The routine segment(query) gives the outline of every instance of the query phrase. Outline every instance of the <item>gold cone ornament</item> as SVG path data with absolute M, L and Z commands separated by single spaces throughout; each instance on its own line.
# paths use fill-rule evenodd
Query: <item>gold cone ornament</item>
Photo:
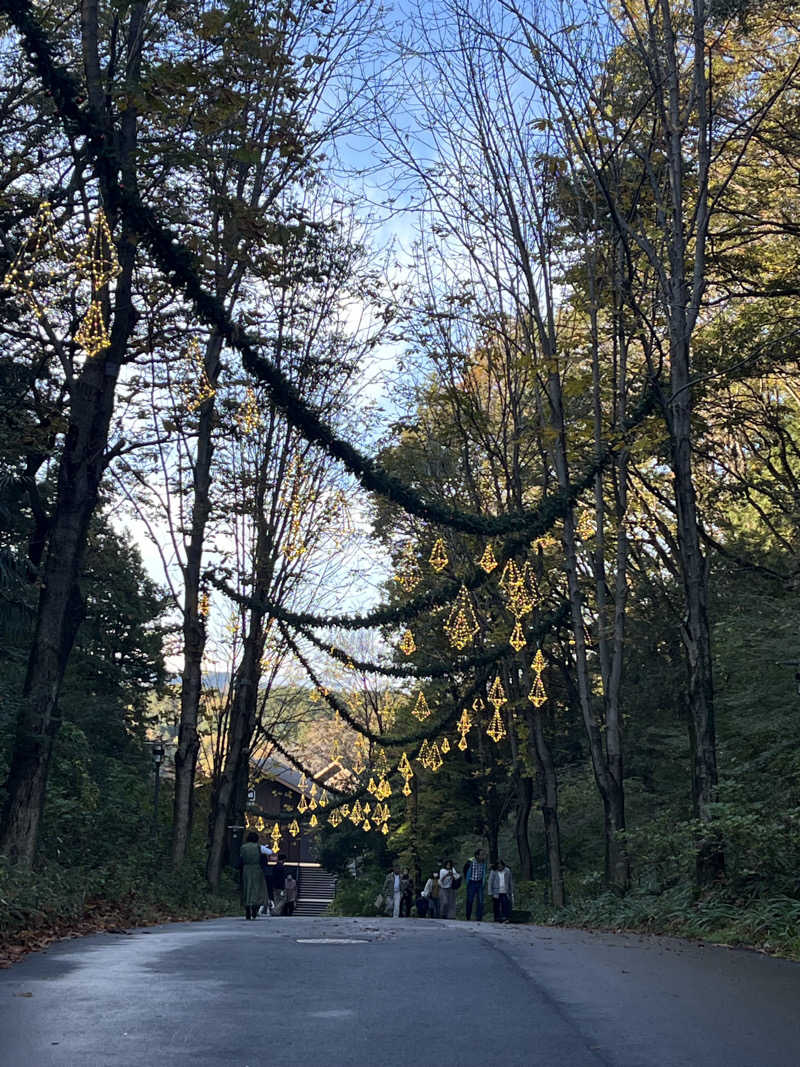
M 93 299 L 85 316 L 74 335 L 74 342 L 84 350 L 89 358 L 93 358 L 110 345 L 111 341 L 105 325 L 102 307 L 99 301 Z
M 84 246 L 76 257 L 74 266 L 78 274 L 90 280 L 93 291 L 97 291 L 122 272 L 104 210 L 100 207 L 88 231 Z
M 438 574 L 448 565 L 449 561 L 443 539 L 439 537 L 435 542 L 429 559 L 429 563 Z
M 477 565 L 488 575 L 498 566 L 498 562 L 494 554 L 492 543 L 488 543 L 485 548 L 483 553 Z
M 460 650 L 472 642 L 480 627 L 472 605 L 468 590 L 463 584 L 454 603 L 447 621 L 443 628 L 453 646 Z
M 519 619 L 517 619 L 515 626 L 509 639 L 509 643 L 515 652 L 519 652 L 527 644 Z
M 415 706 L 412 711 L 412 715 L 419 721 L 423 721 L 429 717 L 431 712 L 423 692 L 420 690 Z
M 506 732 L 504 724 L 498 707 L 495 711 L 491 721 L 487 729 L 487 735 L 497 743 L 506 736 Z
M 413 635 L 410 629 L 407 629 L 404 634 L 399 646 L 404 655 L 409 656 L 416 651 L 416 646 Z
M 490 704 L 494 707 L 496 712 L 508 701 L 499 675 L 497 675 L 491 687 L 487 698 Z

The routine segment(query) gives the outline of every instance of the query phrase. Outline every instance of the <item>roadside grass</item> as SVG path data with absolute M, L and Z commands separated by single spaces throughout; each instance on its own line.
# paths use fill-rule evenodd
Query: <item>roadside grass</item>
M 544 885 L 533 881 L 519 884 L 517 906 L 531 910 L 531 922 L 547 925 L 666 935 L 701 940 L 710 943 L 751 949 L 800 961 L 800 902 L 797 898 L 779 895 L 750 899 L 731 899 L 725 890 L 710 891 L 699 898 L 689 886 L 678 886 L 656 894 L 635 889 L 623 896 L 608 892 L 574 899 L 561 910 L 542 903 Z
M 211 894 L 205 884 L 202 868 L 190 863 L 177 872 L 164 867 L 163 863 L 143 862 L 143 857 L 128 856 L 110 865 L 65 867 L 48 862 L 27 873 L 0 860 L 0 967 L 8 966 L 25 955 L 62 938 L 103 931 L 122 932 L 125 928 L 177 921 L 188 921 L 238 914 L 238 893 L 232 880 L 224 882 L 220 894 Z

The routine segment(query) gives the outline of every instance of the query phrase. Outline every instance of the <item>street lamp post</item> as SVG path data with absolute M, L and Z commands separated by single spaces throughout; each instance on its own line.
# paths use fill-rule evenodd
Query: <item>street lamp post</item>
M 150 743 L 153 745 L 151 751 L 154 768 L 154 791 L 153 814 L 153 838 L 157 841 L 158 833 L 158 815 L 160 780 L 160 767 L 165 755 L 165 747 L 162 739 L 159 738 Z

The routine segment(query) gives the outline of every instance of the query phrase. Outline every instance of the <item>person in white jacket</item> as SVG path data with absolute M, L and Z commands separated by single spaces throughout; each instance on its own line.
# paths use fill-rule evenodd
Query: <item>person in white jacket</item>
M 447 860 L 439 873 L 440 897 L 440 917 L 444 919 L 455 919 L 455 906 L 456 889 L 460 881 L 460 876 L 456 870 L 452 860 Z
M 488 892 L 492 900 L 493 909 L 495 922 L 509 923 L 514 901 L 513 878 L 511 869 L 507 866 L 503 860 L 499 860 L 490 872 L 488 882 Z
M 432 918 L 440 918 L 440 902 L 441 898 L 440 875 L 439 870 L 435 870 L 427 880 L 422 892 L 422 896 L 428 901 L 428 916 Z

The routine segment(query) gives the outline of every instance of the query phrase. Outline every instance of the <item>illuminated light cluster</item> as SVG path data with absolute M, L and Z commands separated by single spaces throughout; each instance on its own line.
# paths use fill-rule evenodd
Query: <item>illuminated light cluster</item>
M 485 548 L 483 553 L 477 565 L 488 575 L 498 566 L 498 562 L 495 556 L 492 544 L 488 543 Z
M 21 244 L 3 280 L 3 285 L 21 298 L 31 309 L 37 318 L 41 318 L 44 310 L 34 291 L 34 285 L 36 281 L 35 268 L 42 269 L 47 258 L 63 257 L 63 249 L 58 238 L 50 201 L 43 201 L 39 206 L 36 217 Z M 52 281 L 57 270 L 53 267 L 47 272 L 48 280 Z
M 398 582 L 403 590 L 408 593 L 412 593 L 422 579 L 421 571 L 415 555 L 413 545 L 409 542 L 402 551 L 399 558 L 397 570 L 393 579 Z
M 509 643 L 515 652 L 519 652 L 527 643 L 520 620 L 517 619 L 511 635 L 509 639 Z
M 407 796 L 411 795 L 412 790 L 410 784 L 410 782 L 414 775 L 414 772 L 409 760 L 406 752 L 403 752 L 402 756 L 398 764 L 398 771 L 404 779 L 404 785 L 402 791 L 403 795 Z
M 89 228 L 83 248 L 77 254 L 74 264 L 77 274 L 90 280 L 94 293 L 101 289 L 121 273 L 121 267 L 104 210 L 99 208 Z
M 467 709 L 465 707 L 456 725 L 456 728 L 460 735 L 460 739 L 458 743 L 458 748 L 462 751 L 466 750 L 468 746 L 466 736 L 473 724 Z
M 263 421 L 256 397 L 255 393 L 252 387 L 248 386 L 246 392 L 245 398 L 240 406 L 236 416 L 236 421 L 239 428 L 243 433 L 253 433 L 262 427 Z
M 493 739 L 496 743 L 506 736 L 506 729 L 499 709 L 508 701 L 499 675 L 497 675 L 489 691 L 487 699 L 494 709 L 494 712 L 486 731 L 488 736 Z
M 454 603 L 447 621 L 443 628 L 453 646 L 461 650 L 473 641 L 480 628 L 468 590 L 462 585 Z
M 503 685 L 499 675 L 497 675 L 489 691 L 487 699 L 497 712 L 506 702 L 507 704 L 507 699 Z
M 449 561 L 443 539 L 439 537 L 434 543 L 429 560 L 431 566 L 438 574 L 448 565 Z
M 407 629 L 404 634 L 399 646 L 404 655 L 409 656 L 415 652 L 417 647 L 412 633 L 410 629 Z
M 547 700 L 547 696 L 542 679 L 542 674 L 546 665 L 544 657 L 540 647 L 536 653 L 532 662 L 532 667 L 536 676 L 529 694 L 528 698 L 535 707 L 540 708 Z
M 84 350 L 88 358 L 93 358 L 110 346 L 110 338 L 105 324 L 102 307 L 99 301 L 93 300 L 90 304 L 89 308 L 74 335 L 74 340 L 77 345 Z
M 191 338 L 184 354 L 184 359 L 187 365 L 187 379 L 181 385 L 187 410 L 192 413 L 196 411 L 216 395 L 216 391 L 209 378 L 197 338 Z
M 502 738 L 506 736 L 506 730 L 500 712 L 499 708 L 496 708 L 486 732 L 488 736 L 498 743 Z
M 76 257 L 74 266 L 79 276 L 90 281 L 92 292 L 92 298 L 86 314 L 74 336 L 75 343 L 83 349 L 89 358 L 93 358 L 110 345 L 110 338 L 105 324 L 102 306 L 97 295 L 111 280 L 120 274 L 121 268 L 104 211 L 100 208 L 90 226 L 84 246 Z
M 424 694 L 421 690 L 418 695 L 416 703 L 411 713 L 418 721 L 422 722 L 430 716 L 431 712 Z

